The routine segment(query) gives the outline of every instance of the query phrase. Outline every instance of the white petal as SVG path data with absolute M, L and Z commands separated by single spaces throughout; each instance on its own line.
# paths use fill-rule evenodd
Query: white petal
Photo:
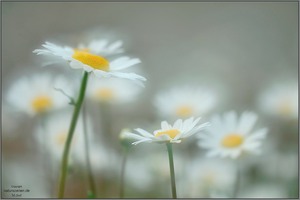
M 181 120 L 183 119 L 180 119 L 176 120 L 176 121 L 173 126 L 173 128 L 178 129 L 180 130 L 182 126 L 183 121 Z
M 149 137 L 152 138 L 153 136 L 153 135 L 146 131 L 142 129 L 138 128 L 136 129 L 135 130 L 141 134 L 143 136 L 149 138 Z
M 115 71 L 124 69 L 132 66 L 137 64 L 141 62 L 139 58 L 138 60 L 137 58 L 132 59 L 128 57 L 121 57 L 117 59 L 112 61 L 111 63 L 110 61 L 110 67 L 111 71 Z
M 237 116 L 236 112 L 232 111 L 227 113 L 224 115 L 224 120 L 226 128 L 226 131 L 232 131 L 236 128 L 237 124 Z
M 251 130 L 257 119 L 257 115 L 251 112 L 244 112 L 241 117 L 237 130 L 239 133 L 248 134 Z
M 123 44 L 123 42 L 119 40 L 120 41 L 117 41 L 113 43 L 110 45 L 109 44 L 108 51 L 113 52 L 120 48 Z
M 146 78 L 143 77 L 134 73 L 130 73 L 114 72 L 111 72 L 107 74 L 111 74 L 109 75 L 120 78 L 122 78 L 134 81 L 136 83 L 141 86 L 144 86 L 142 82 L 142 81 L 146 81 Z
M 262 139 L 266 137 L 268 129 L 266 128 L 264 128 L 256 131 L 252 134 L 248 136 L 246 140 L 248 141 L 246 142 L 249 142 Z
M 151 142 L 153 140 L 149 139 L 145 139 L 135 142 L 131 143 L 134 145 L 136 145 L 140 143 L 147 142 Z
M 139 135 L 132 133 L 125 133 L 124 136 L 130 138 L 137 140 L 143 140 L 146 138 Z
M 161 124 L 161 129 L 163 130 L 167 130 L 171 128 L 171 127 L 166 121 L 162 121 Z

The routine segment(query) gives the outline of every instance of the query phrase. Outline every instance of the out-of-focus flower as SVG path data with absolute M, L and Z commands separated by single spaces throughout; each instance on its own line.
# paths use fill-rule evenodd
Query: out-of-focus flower
M 151 172 L 151 167 L 153 167 L 148 165 L 144 162 L 140 162 L 140 159 L 129 159 L 126 165 L 126 176 L 125 174 L 126 180 L 126 185 L 129 185 L 134 187 L 140 190 L 145 191 L 149 191 L 150 189 L 154 179 L 153 174 L 149 173 Z
M 129 149 L 130 148 L 132 143 L 135 141 L 132 137 L 128 137 L 127 133 L 130 133 L 130 129 L 123 129 L 120 134 L 119 137 L 121 145 L 126 149 Z
M 88 45 L 82 44 L 80 44 L 78 48 L 81 49 L 88 49 L 94 54 L 98 54 L 104 56 L 110 56 L 125 52 L 122 46 L 123 44 L 123 42 L 119 40 L 111 43 L 106 39 L 98 39 L 100 40 L 95 40 L 91 41 Z
M 216 115 L 211 119 L 211 125 L 204 134 L 199 135 L 200 140 L 198 141 L 199 146 L 209 150 L 207 156 L 211 157 L 220 155 L 222 157 L 230 157 L 234 159 L 238 157 L 243 153 L 260 153 L 260 149 L 261 141 L 266 136 L 267 132 L 267 128 L 260 129 L 252 133 L 250 133 L 257 119 L 257 115 L 251 112 L 243 112 L 241 116 L 239 121 L 238 121 L 236 112 L 230 111 L 232 112 L 225 113 L 223 117 Z
M 258 101 L 259 107 L 265 112 L 271 115 L 277 116 L 285 118 L 297 119 L 298 117 L 298 88 L 296 84 L 287 84 L 283 85 L 274 85 L 266 90 L 259 96 Z
M 38 55 L 56 56 L 68 62 L 70 67 L 74 69 L 81 69 L 88 72 L 92 72 L 98 77 L 114 77 L 128 79 L 133 81 L 141 85 L 143 85 L 142 81 L 146 81 L 147 80 L 143 77 L 134 73 L 120 72 L 122 70 L 130 67 L 140 63 L 140 59 L 136 58 L 130 58 L 126 56 L 122 56 L 114 59 L 109 58 L 108 55 L 112 55 L 120 52 L 119 46 L 114 43 L 110 45 L 106 45 L 102 46 L 97 42 L 92 43 L 86 48 L 82 48 L 81 49 L 82 45 L 77 48 L 72 48 L 67 46 L 63 47 L 59 46 L 49 42 L 42 45 L 45 49 L 37 49 L 32 52 Z
M 50 155 L 53 155 L 54 159 L 60 160 L 62 155 L 64 146 L 67 139 L 69 127 L 69 123 L 68 118 L 69 120 L 72 114 L 68 112 L 66 113 L 58 113 L 51 116 L 45 122 L 43 126 L 39 126 L 36 131 L 36 136 L 37 140 L 41 145 L 45 145 L 44 148 L 46 148 Z M 80 119 L 77 123 L 75 131 L 73 137 L 71 151 L 71 156 L 74 159 L 83 159 L 84 155 L 84 132 L 82 120 Z M 88 128 L 91 125 L 87 124 Z M 91 137 L 88 139 L 92 141 Z M 88 123 L 90 122 L 87 120 Z M 88 134 L 91 135 L 93 134 Z
M 286 189 L 285 191 L 285 187 L 282 187 L 282 185 L 274 183 L 270 183 L 268 184 L 256 184 L 251 187 L 246 187 L 248 188 L 242 191 L 241 192 L 240 197 L 243 198 L 288 198 L 288 195 Z
M 186 189 L 187 193 L 186 194 L 189 198 L 204 197 L 209 197 L 212 191 L 227 192 L 231 192 L 233 186 L 235 181 L 235 168 L 232 163 L 227 160 L 211 159 L 204 159 L 195 159 L 189 164 L 187 169 L 186 180 L 189 186 Z
M 7 95 L 7 99 L 8 103 L 11 107 L 17 111 L 21 111 L 33 116 L 37 114 L 43 113 L 66 106 L 68 103 L 68 99 L 62 94 L 58 91 L 55 90 L 55 88 L 63 88 L 67 91 L 71 91 L 67 83 L 63 77 L 53 77 L 48 74 L 37 74 L 30 77 L 25 77 L 20 79 L 12 86 Z
M 157 108 L 160 113 L 163 117 L 173 117 L 186 118 L 194 116 L 195 117 L 205 114 L 211 110 L 215 106 L 216 102 L 216 95 L 211 91 L 204 88 L 191 88 L 186 86 L 184 87 L 174 88 L 166 92 L 161 92 L 163 93 L 158 94 L 154 101 L 154 104 Z
M 182 139 L 186 138 L 198 132 L 208 126 L 208 123 L 204 123 L 200 125 L 198 125 L 199 121 L 200 121 L 200 117 L 195 119 L 193 117 L 183 121 L 182 119 L 178 119 L 173 125 L 169 124 L 165 121 L 161 122 L 161 129 L 157 130 L 155 130 L 152 134 L 144 130 L 139 128 L 135 129 L 138 133 L 125 133 L 127 137 L 137 140 L 137 141 L 132 144 L 138 144 L 144 142 L 150 143 L 154 142 L 159 143 L 163 143 L 167 142 L 174 143 L 180 143 Z
M 90 86 L 88 89 L 88 95 L 91 99 L 99 102 L 103 102 L 116 104 L 120 104 L 130 102 L 134 100 L 140 92 L 141 88 L 129 81 L 122 79 L 112 78 L 108 78 L 110 79 L 94 79 L 90 80 Z

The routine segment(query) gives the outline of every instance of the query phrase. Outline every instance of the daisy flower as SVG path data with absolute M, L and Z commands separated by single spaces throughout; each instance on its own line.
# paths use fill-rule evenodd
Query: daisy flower
M 204 123 L 200 125 L 198 125 L 199 121 L 200 121 L 200 117 L 195 119 L 193 117 L 185 120 L 179 119 L 173 124 L 174 125 L 169 124 L 165 121 L 161 122 L 161 129 L 157 130 L 155 130 L 152 134 L 145 130 L 138 128 L 134 130 L 138 132 L 138 134 L 134 133 L 126 133 L 127 137 L 130 138 L 137 140 L 137 141 L 132 144 L 136 144 L 134 145 L 144 142 L 153 143 L 151 142 L 162 143 L 180 143 L 182 139 L 186 138 L 198 132 L 208 126 L 208 123 Z
M 103 41 L 95 41 L 90 44 L 86 47 L 80 44 L 78 48 L 74 48 L 66 46 L 62 47 L 49 42 L 42 45 L 45 49 L 37 49 L 32 52 L 38 55 L 43 55 L 59 57 L 59 58 L 68 62 L 70 67 L 74 69 L 81 69 L 87 72 L 92 72 L 95 76 L 100 77 L 114 77 L 128 79 L 136 82 L 142 85 L 142 81 L 147 80 L 143 77 L 134 73 L 122 72 L 120 71 L 133 66 L 140 63 L 140 59 L 136 58 L 130 58 L 126 56 L 123 56 L 112 59 L 108 56 L 124 51 L 120 48 L 121 44 L 120 42 L 116 42 L 112 44 L 108 45 L 108 43 Z
M 271 115 L 287 118 L 297 119 L 298 117 L 298 88 L 296 84 L 288 84 L 284 85 L 274 85 L 268 89 L 263 92 L 259 97 L 258 100 L 258 104 L 261 109 L 262 110 L 267 113 Z
M 93 100 L 99 102 L 103 102 L 119 104 L 133 101 L 138 95 L 141 91 L 141 87 L 139 87 L 131 82 L 123 79 L 111 78 L 107 79 L 94 79 L 90 80 L 90 87 L 88 88 L 87 95 Z
M 71 118 L 71 113 L 67 113 L 58 113 L 53 115 L 45 122 L 44 126 L 39 126 L 36 130 L 36 138 L 38 142 L 42 145 L 46 145 L 45 147 L 49 153 L 53 156 L 55 160 L 60 160 L 62 155 L 65 143 L 67 139 L 69 127 L 69 120 L 65 120 Z M 76 129 L 73 136 L 71 152 L 71 157 L 76 160 L 84 160 L 84 145 L 83 124 L 81 119 L 77 123 Z M 46 139 L 46 143 L 43 141 Z
M 199 146 L 209 150 L 207 154 L 210 157 L 219 155 L 222 157 L 230 157 L 234 159 L 238 157 L 243 153 L 260 153 L 259 148 L 261 144 L 261 140 L 265 137 L 267 133 L 267 129 L 265 128 L 260 129 L 254 132 L 251 131 L 257 119 L 257 115 L 251 112 L 243 112 L 239 121 L 237 118 L 237 114 L 232 111 L 231 112 L 225 113 L 223 117 L 216 115 L 211 119 L 211 125 L 204 134 L 199 135 Z
M 182 185 L 189 185 L 189 187 L 184 191 L 188 191 L 187 196 L 191 198 L 204 197 L 209 197 L 209 194 L 213 191 L 217 191 L 226 192 L 230 191 L 235 181 L 235 167 L 232 162 L 227 161 L 229 160 L 211 159 L 207 159 L 199 158 L 201 159 L 196 159 L 191 162 L 187 167 L 187 173 L 185 181 L 187 181 Z
M 18 80 L 10 89 L 7 95 L 7 99 L 8 103 L 11 107 L 17 111 L 21 111 L 33 116 L 39 114 L 63 107 L 68 105 L 68 99 L 61 93 L 55 90 L 55 88 L 64 88 L 65 92 L 70 94 L 71 90 L 66 81 L 63 77 L 53 77 L 47 74 L 37 74 L 30 77 L 25 77 Z
M 154 99 L 154 104 L 160 113 L 164 117 L 187 118 L 193 116 L 199 116 L 205 114 L 211 110 L 215 106 L 216 102 L 216 98 L 215 94 L 211 91 L 203 88 L 191 88 L 186 86 L 179 88 L 174 88 L 166 92 L 162 92 L 156 96 L 155 101 Z

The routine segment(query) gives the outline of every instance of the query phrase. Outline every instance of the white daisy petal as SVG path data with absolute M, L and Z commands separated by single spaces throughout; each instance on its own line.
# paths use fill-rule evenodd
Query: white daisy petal
M 128 57 L 121 57 L 117 59 L 112 61 L 110 64 L 110 67 L 112 71 L 116 71 L 120 70 L 125 69 L 134 65 L 141 63 L 140 59 L 134 58 L 136 59 L 132 59 Z
M 248 142 L 253 141 L 263 139 L 266 137 L 268 130 L 267 128 L 262 128 L 264 129 L 261 129 L 257 131 L 254 132 L 254 133 L 247 137 L 247 141 L 250 141 Z
M 251 130 L 257 119 L 257 115 L 251 112 L 244 112 L 244 114 L 243 112 L 240 120 L 238 128 L 237 126 L 237 131 L 241 133 L 247 134 Z
M 226 129 L 229 131 L 232 131 L 235 127 L 236 129 L 237 121 L 237 116 L 235 112 L 233 111 L 229 112 L 224 115 L 225 124 L 227 125 Z
M 133 139 L 138 140 L 144 140 L 145 138 L 145 137 L 132 133 L 127 132 L 123 134 L 125 135 L 123 136 L 127 136 L 125 137 Z
M 161 124 L 161 126 L 162 130 L 166 130 L 171 128 L 171 127 L 166 121 L 162 121 Z
M 146 137 L 153 137 L 153 135 L 146 131 L 142 129 L 139 128 L 135 129 L 135 130 L 143 136 Z
M 178 129 L 180 130 L 182 126 L 183 122 L 182 119 L 179 119 L 174 123 L 173 128 Z
M 132 143 L 134 145 L 138 145 L 136 144 L 147 142 L 151 142 L 151 140 L 149 139 L 142 139 L 144 140 L 140 140 Z

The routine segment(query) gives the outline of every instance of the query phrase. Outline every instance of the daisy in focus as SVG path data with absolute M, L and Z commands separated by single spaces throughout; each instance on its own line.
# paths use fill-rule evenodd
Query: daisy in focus
M 110 44 L 105 40 L 101 40 L 97 41 L 92 41 L 89 45 L 85 46 L 81 44 L 78 48 L 74 48 L 66 46 L 62 47 L 49 42 L 42 45 L 45 49 L 37 49 L 32 52 L 38 55 L 44 55 L 53 57 L 57 57 L 68 62 L 70 67 L 74 69 L 81 69 L 87 72 L 92 72 L 95 76 L 100 77 L 114 77 L 128 79 L 134 81 L 139 84 L 143 85 L 142 81 L 146 81 L 147 80 L 143 77 L 134 73 L 123 72 L 121 71 L 125 69 L 133 66 L 140 63 L 140 59 L 136 58 L 130 58 L 126 56 L 121 56 L 111 60 L 111 56 L 123 52 L 122 46 L 122 42 L 117 42 Z
M 209 125 L 207 122 L 199 125 L 200 117 L 195 119 L 193 117 L 185 120 L 179 119 L 172 125 L 168 123 L 165 121 L 161 122 L 161 129 L 157 130 L 154 131 L 153 134 L 145 130 L 138 128 L 134 130 L 139 133 L 126 133 L 126 137 L 134 139 L 137 141 L 132 143 L 134 144 L 134 145 L 145 142 L 150 143 L 154 142 L 157 143 L 180 143 L 182 139 L 184 139 L 200 131 L 205 128 Z
M 104 79 L 95 79 L 95 78 L 90 80 L 90 86 L 88 89 L 87 95 L 93 100 L 97 102 L 102 102 L 115 104 L 119 104 L 131 102 L 135 100 L 140 93 L 141 91 L 141 87 L 139 87 L 131 82 L 127 80 L 114 78 Z
M 71 90 L 65 78 L 61 77 L 53 77 L 47 74 L 37 74 L 30 77 L 24 77 L 20 79 L 12 86 L 7 95 L 7 99 L 8 103 L 11 107 L 17 111 L 24 112 L 32 116 L 48 112 L 57 109 L 61 108 L 68 105 L 69 100 L 60 92 L 55 90 L 55 88 L 64 88 L 65 92 L 71 94 Z
M 298 89 L 297 84 L 287 84 L 285 85 L 274 85 L 265 91 L 259 96 L 258 103 L 260 108 L 265 112 L 271 115 L 277 116 L 285 118 L 298 119 Z
M 202 88 L 191 88 L 186 86 L 179 88 L 174 88 L 168 91 L 158 94 L 154 101 L 154 104 L 160 112 L 160 114 L 164 117 L 184 118 L 188 118 L 194 116 L 199 116 L 205 114 L 211 110 L 215 106 L 216 102 L 216 95 L 212 91 Z
M 253 132 L 252 129 L 257 119 L 257 115 L 251 112 L 243 112 L 239 120 L 236 113 L 232 111 L 224 114 L 223 117 L 216 115 L 211 119 L 211 125 L 204 134 L 199 135 L 200 141 L 199 139 L 198 145 L 201 147 L 209 150 L 207 156 L 211 157 L 215 156 L 228 157 L 235 159 L 242 155 L 244 153 L 252 153 L 256 154 L 260 153 L 261 140 L 265 138 L 267 133 L 267 129 L 265 128 L 260 129 Z

